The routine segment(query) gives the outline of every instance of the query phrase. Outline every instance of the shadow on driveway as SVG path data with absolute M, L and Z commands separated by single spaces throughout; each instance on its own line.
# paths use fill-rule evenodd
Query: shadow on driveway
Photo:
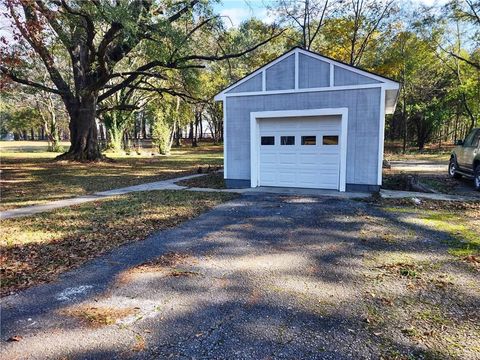
M 22 336 L 22 341 L 2 343 L 2 358 L 123 358 L 278 359 L 361 359 L 417 356 L 474 358 L 479 339 L 474 326 L 479 319 L 474 309 L 479 300 L 478 277 L 466 265 L 450 258 L 442 241 L 449 235 L 425 227 L 413 221 L 410 214 L 394 214 L 361 202 L 322 197 L 269 195 L 245 196 L 225 204 L 175 229 L 161 232 L 143 241 L 122 247 L 63 276 L 58 282 L 29 289 L 2 300 L 2 341 L 14 335 Z M 64 313 L 78 305 L 99 309 L 130 309 L 135 313 L 107 326 L 94 326 Z M 410 262 L 419 276 L 402 277 L 388 266 L 405 266 Z M 438 336 L 450 336 L 459 344 L 451 348 L 436 340 Z M 451 274 L 445 287 L 439 289 L 434 281 L 447 271 Z M 424 304 L 432 303 L 440 315 L 430 318 Z M 417 312 L 427 314 L 425 324 L 416 318 Z M 136 266 L 155 259 L 162 255 L 161 260 L 140 267 Z M 424 331 L 432 331 L 427 341 L 423 337 Z M 466 331 L 469 336 L 458 335 Z M 164 260 L 171 256 L 175 261 Z

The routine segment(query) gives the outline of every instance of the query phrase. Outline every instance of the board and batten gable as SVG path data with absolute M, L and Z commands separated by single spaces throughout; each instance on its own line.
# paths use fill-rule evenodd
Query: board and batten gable
M 304 54 L 299 54 L 299 88 L 305 88 L 328 87 L 330 84 L 330 64 L 324 61 L 319 60 L 311 57 Z
M 266 91 L 277 90 L 282 90 L 293 89 L 295 86 L 295 55 L 292 54 L 286 58 L 270 67 L 265 71 L 266 77 Z
M 227 184 L 249 186 L 252 172 L 251 133 L 251 113 L 290 111 L 320 111 L 324 109 L 348 109 L 346 159 L 346 190 L 377 190 L 381 184 L 381 176 L 383 157 L 383 145 L 385 112 L 393 113 L 400 85 L 393 81 L 299 48 L 295 48 L 219 93 L 214 99 L 224 102 L 224 174 Z
M 244 92 L 261 91 L 262 89 L 262 74 L 258 74 L 253 77 L 247 81 L 240 84 L 229 91 L 227 92 L 230 93 L 240 93 Z

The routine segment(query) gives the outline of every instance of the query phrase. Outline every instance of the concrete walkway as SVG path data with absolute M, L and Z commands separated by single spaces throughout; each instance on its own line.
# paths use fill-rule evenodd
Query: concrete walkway
M 132 186 L 99 192 L 89 195 L 49 202 L 45 204 L 31 206 L 4 211 L 0 213 L 0 219 L 5 219 L 14 218 L 32 215 L 39 213 L 46 212 L 60 208 L 76 205 L 99 200 L 104 198 L 136 192 L 155 190 L 178 190 L 187 189 L 187 187 L 175 185 L 176 182 L 201 176 L 206 174 L 197 174 L 160 181 L 148 183 Z
M 265 187 L 234 189 L 224 189 L 198 188 L 182 186 L 176 184 L 176 182 L 202 176 L 206 174 L 195 174 L 192 175 L 154 182 L 99 192 L 89 195 L 81 196 L 73 198 L 54 201 L 43 204 L 8 210 L 0 212 L 0 219 L 8 219 L 28 216 L 57 209 L 99 200 L 106 198 L 136 192 L 159 190 L 184 190 L 200 192 L 228 192 L 248 195 L 271 194 L 302 196 L 331 197 L 344 199 L 367 198 L 371 195 L 370 193 L 354 192 L 339 192 L 335 190 L 311 189 L 288 188 L 278 187 Z M 383 198 L 423 198 L 446 201 L 468 201 L 473 199 L 456 195 L 436 194 L 402 191 L 384 190 L 382 189 L 380 193 Z
M 478 200 L 473 198 L 456 195 L 443 194 L 439 193 L 428 193 L 407 191 L 391 190 L 381 189 L 380 194 L 382 198 L 392 199 L 409 198 L 420 198 L 433 200 L 446 201 L 467 201 Z

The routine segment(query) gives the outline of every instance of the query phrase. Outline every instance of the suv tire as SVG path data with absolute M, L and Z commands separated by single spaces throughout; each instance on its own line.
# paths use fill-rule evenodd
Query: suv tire
M 462 175 L 456 172 L 457 166 L 456 160 L 453 158 L 451 158 L 450 161 L 448 169 L 449 176 L 456 179 L 460 179 L 462 176 Z
M 475 190 L 480 191 L 480 165 L 477 165 L 474 171 L 474 186 Z

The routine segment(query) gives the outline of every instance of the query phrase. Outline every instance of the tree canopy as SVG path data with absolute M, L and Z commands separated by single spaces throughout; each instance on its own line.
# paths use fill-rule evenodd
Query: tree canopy
M 107 139 L 116 139 L 109 144 L 118 148 L 123 135 L 134 127 L 139 117 L 150 124 L 157 134 L 172 134 L 190 126 L 190 134 L 206 120 L 217 141 L 221 140 L 222 124 L 221 108 L 211 100 L 218 91 L 295 46 L 300 46 L 365 69 L 394 78 L 403 84 L 396 113 L 387 119 L 386 135 L 392 140 L 402 140 L 404 149 L 411 143 L 423 148 L 427 142 L 453 141 L 464 136 L 467 131 L 477 125 L 480 112 L 480 0 L 451 0 L 442 6 L 426 7 L 413 2 L 390 0 L 277 0 L 271 4 L 268 12 L 278 20 L 274 26 L 256 18 L 246 20 L 238 26 L 228 27 L 226 19 L 216 13 L 212 2 L 205 0 L 107 0 L 103 1 L 59 0 L 4 0 L 4 21 L 10 24 L 11 36 L 2 38 L 0 57 L 1 89 L 3 93 L 48 94 L 59 104 L 63 104 L 68 118 L 71 147 L 60 159 L 93 160 L 102 158 L 98 144 L 98 122 L 107 128 Z M 18 119 L 9 131 L 21 132 L 40 125 Z M 10 119 L 16 119 L 9 104 L 11 97 L 6 97 L 3 113 Z M 182 110 L 180 117 L 173 116 L 178 105 L 191 110 Z

